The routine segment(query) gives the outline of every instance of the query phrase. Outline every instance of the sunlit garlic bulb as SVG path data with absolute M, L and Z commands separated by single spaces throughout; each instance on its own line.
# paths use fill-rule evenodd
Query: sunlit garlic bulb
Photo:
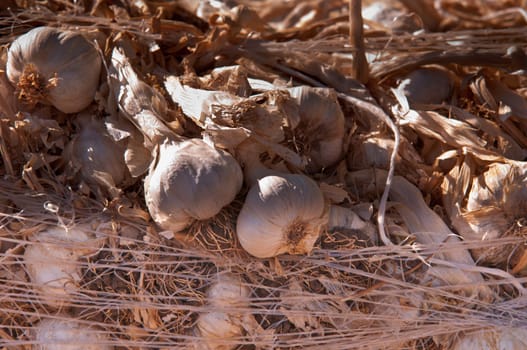
M 87 107 L 93 101 L 95 93 L 98 87 L 100 70 L 102 61 L 96 48 L 81 33 L 50 27 L 37 27 L 14 40 L 9 49 L 6 70 L 10 82 L 17 87 L 19 98 L 32 105 L 40 102 L 52 105 L 64 113 L 76 113 Z
M 269 175 L 260 179 L 251 187 L 237 220 L 237 235 L 241 245 L 251 255 L 262 258 L 272 257 L 283 253 L 298 254 L 309 253 L 326 224 L 325 205 L 322 193 L 317 184 L 307 176 L 299 174 Z
M 214 217 L 224 207 L 233 201 L 243 183 L 243 173 L 238 163 L 228 152 L 214 148 L 200 139 L 192 139 L 180 142 L 167 141 L 160 145 L 157 163 L 151 170 L 145 181 L 145 198 L 148 209 L 154 221 L 163 229 L 178 232 L 189 226 L 192 222 L 204 220 Z

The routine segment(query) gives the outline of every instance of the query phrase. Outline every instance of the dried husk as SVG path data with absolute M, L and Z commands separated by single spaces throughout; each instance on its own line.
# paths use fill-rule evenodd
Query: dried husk
M 448 263 L 459 264 L 468 268 L 476 265 L 468 250 L 461 246 L 454 248 L 440 250 L 440 244 L 448 242 L 452 244 L 461 240 L 452 232 L 445 223 L 426 203 L 419 189 L 402 177 L 395 176 L 390 194 L 390 198 L 398 203 L 395 207 L 401 216 L 409 230 L 419 244 L 428 245 L 438 245 L 434 256 L 437 260 L 437 264 L 430 264 L 428 274 L 431 284 L 438 286 L 447 285 L 458 291 L 463 291 L 470 296 L 480 298 L 484 300 L 491 298 L 492 292 L 484 283 L 482 275 L 475 271 L 464 271 L 454 267 L 448 267 Z M 359 188 L 364 193 L 378 190 L 378 184 L 385 183 L 386 171 L 377 170 L 375 171 L 362 171 L 352 172 L 347 175 L 346 181 L 350 187 Z M 441 260 L 447 262 L 446 267 Z
M 474 163 L 467 160 L 451 170 L 450 176 L 446 177 L 443 183 L 444 199 L 445 206 L 449 211 L 450 219 L 454 227 L 465 240 L 472 241 L 494 241 L 502 237 L 513 236 L 523 236 L 526 232 L 522 222 L 527 211 L 527 192 L 526 188 L 527 174 L 527 162 L 493 163 L 479 176 L 474 176 Z M 505 245 L 494 244 L 471 250 L 473 257 L 480 263 L 492 266 L 506 266 L 514 263 L 525 250 L 524 247 L 513 244 Z M 447 195 L 448 191 L 458 188 L 457 196 Z

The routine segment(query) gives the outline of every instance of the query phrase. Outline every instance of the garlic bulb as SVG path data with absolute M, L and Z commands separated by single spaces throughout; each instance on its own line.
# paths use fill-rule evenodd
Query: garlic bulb
M 224 350 L 233 349 L 236 345 L 236 339 L 243 335 L 243 327 L 244 313 L 243 309 L 249 307 L 248 299 L 250 295 L 250 290 L 247 286 L 243 285 L 241 280 L 233 275 L 229 274 L 224 274 L 219 276 L 217 281 L 212 285 L 207 294 L 208 303 L 215 311 L 200 314 L 197 323 L 197 329 L 203 338 L 203 343 L 200 344 L 199 349 L 216 350 Z
M 189 226 L 193 221 L 209 219 L 219 213 L 221 209 L 233 201 L 243 183 L 243 173 L 237 161 L 227 152 L 213 148 L 200 139 L 193 139 L 180 142 L 166 141 L 159 147 L 159 154 L 157 163 L 150 171 L 145 181 L 145 198 L 148 209 L 154 221 L 163 229 L 178 232 Z
M 517 328 L 506 328 L 502 329 L 480 330 L 476 332 L 460 335 L 455 341 L 450 350 L 463 350 L 467 349 L 490 350 L 522 350 L 527 348 L 527 334 L 525 329 Z
M 421 104 L 439 104 L 449 99 L 453 93 L 454 83 L 451 74 L 446 69 L 432 66 L 414 70 L 402 79 L 397 89 L 405 95 L 410 105 Z
M 500 239 L 500 237 L 525 235 L 527 231 L 519 221 L 524 218 L 527 211 L 527 162 L 514 162 L 505 164 L 494 163 L 483 173 L 472 180 L 471 187 L 467 182 L 468 194 L 465 199 L 461 198 L 457 200 L 461 203 L 445 203 L 447 208 L 451 208 L 451 216 L 452 224 L 457 231 L 464 239 L 480 241 Z M 492 265 L 508 264 L 514 261 L 517 254 L 521 254 L 525 251 L 524 247 L 513 244 L 499 244 L 491 246 L 486 246 L 472 249 L 471 252 L 475 259 L 481 263 Z M 462 182 L 462 177 L 452 179 Z M 448 202 L 446 194 L 443 199 Z
M 65 113 L 76 113 L 88 106 L 93 100 L 99 81 L 99 76 L 102 62 L 97 50 L 83 35 L 76 32 L 47 27 L 38 27 L 19 37 L 9 47 L 6 71 L 9 79 L 19 90 L 19 97 L 31 104 L 39 102 L 50 104 Z
M 307 176 L 298 174 L 285 174 L 278 176 L 272 175 L 261 178 L 251 187 L 237 220 L 237 235 L 241 245 L 251 255 L 262 258 L 272 257 L 283 253 L 298 254 L 309 253 L 326 223 L 325 204 L 322 193 L 317 184 Z
M 100 246 L 103 241 L 95 239 L 80 227 L 72 228 L 67 230 L 61 227 L 53 227 L 40 232 L 33 237 L 35 242 L 25 247 L 24 260 L 26 269 L 34 288 L 40 293 L 47 304 L 59 308 L 71 299 L 73 293 L 78 290 L 78 283 L 81 279 L 81 271 L 78 259 L 83 256 L 95 252 Z
M 115 348 L 110 345 L 104 345 L 108 343 L 108 338 L 104 332 L 81 323 L 73 319 L 53 319 L 49 318 L 41 321 L 33 329 L 35 343 L 31 348 L 37 350 L 110 350 Z
M 80 169 L 81 177 L 88 183 L 97 183 L 107 187 L 113 187 L 123 183 L 128 175 L 124 154 L 125 150 L 124 146 L 113 141 L 106 130 L 102 121 L 97 120 L 91 116 L 82 116 L 78 119 L 80 131 L 72 141 L 71 146 L 71 161 L 75 167 Z
M 295 137 L 297 137 L 303 145 L 305 154 L 309 159 L 307 166 L 307 170 L 311 172 L 315 172 L 332 165 L 336 163 L 342 156 L 345 130 L 345 118 L 338 102 L 336 93 L 332 89 L 322 88 L 314 88 L 303 86 L 289 89 L 288 90 L 292 97 L 296 99 L 299 104 L 298 112 L 300 117 L 299 123 L 294 129 Z

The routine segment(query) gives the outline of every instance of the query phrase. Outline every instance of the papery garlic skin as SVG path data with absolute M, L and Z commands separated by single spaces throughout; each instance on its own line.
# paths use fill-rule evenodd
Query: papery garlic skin
M 76 32 L 49 27 L 37 27 L 14 40 L 9 49 L 8 54 L 6 70 L 10 82 L 16 86 L 20 84 L 22 78 L 31 71 L 37 74 L 40 86 L 39 90 L 41 102 L 49 103 L 64 113 L 76 113 L 87 107 L 93 100 L 99 84 L 99 76 L 102 62 L 98 52 L 94 45 L 87 40 L 83 35 Z
M 39 350 L 110 350 L 115 348 L 110 345 L 103 345 L 108 342 L 107 336 L 99 330 L 82 324 L 72 319 L 44 319 L 33 328 L 34 338 L 36 344 L 32 345 L 32 349 Z
M 327 221 L 324 198 L 317 184 L 307 176 L 299 174 L 285 174 L 278 176 L 272 175 L 261 178 L 249 191 L 241 211 L 238 216 L 236 229 L 238 238 L 244 250 L 255 257 L 264 258 L 276 256 L 283 253 L 298 254 L 309 253 L 312 249 Z
M 215 216 L 224 207 L 233 201 L 243 184 L 243 173 L 238 163 L 228 152 L 216 149 L 200 139 L 193 139 L 180 142 L 167 141 L 160 145 L 158 161 L 145 180 L 145 197 L 147 206 L 153 220 L 163 229 L 178 232 L 186 228 L 194 221 L 206 220 Z

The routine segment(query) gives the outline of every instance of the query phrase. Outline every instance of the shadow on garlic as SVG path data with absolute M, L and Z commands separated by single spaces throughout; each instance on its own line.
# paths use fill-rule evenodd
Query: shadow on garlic
M 83 181 L 92 186 L 96 192 L 100 187 L 107 191 L 113 196 L 117 196 L 120 193 L 118 188 L 131 178 L 125 162 L 125 147 L 121 144 L 114 141 L 110 136 L 102 120 L 98 120 L 92 115 L 84 114 L 77 117 L 76 122 L 79 130 L 68 146 L 66 152 L 67 158 L 74 171 L 78 171 Z
M 102 62 L 94 43 L 92 43 L 81 33 L 49 27 L 38 27 L 17 38 L 9 47 L 6 71 L 8 77 L 12 84 L 16 86 L 19 99 L 31 106 L 39 102 L 52 105 L 59 110 L 65 113 L 76 113 L 87 107 L 93 100 L 99 84 L 99 76 Z
M 115 347 L 108 345 L 109 341 L 107 333 L 92 326 L 89 326 L 67 316 L 62 316 L 58 315 L 53 318 L 45 318 L 32 328 L 31 332 L 36 343 L 32 348 L 38 350 L 111 350 Z

